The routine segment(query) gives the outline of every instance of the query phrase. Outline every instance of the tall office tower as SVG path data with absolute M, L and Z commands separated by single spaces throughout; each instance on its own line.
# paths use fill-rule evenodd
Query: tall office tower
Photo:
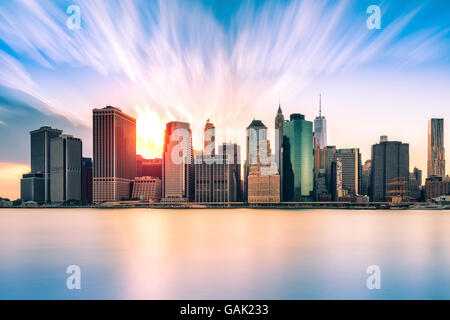
M 260 146 L 262 141 L 267 141 L 267 127 L 259 120 L 254 119 L 247 128 L 246 156 L 246 159 L 244 167 L 244 200 L 247 200 L 248 194 L 248 176 L 251 163 L 252 164 L 257 164 L 260 157 L 266 158 L 268 156 L 260 153 Z M 263 159 L 264 162 L 268 159 Z
M 218 155 L 227 155 L 227 160 L 231 167 L 234 174 L 234 178 L 232 182 L 237 184 L 231 188 L 236 190 L 236 201 L 242 201 L 243 196 L 242 191 L 241 168 L 241 153 L 240 146 L 235 143 L 224 143 L 218 147 Z
M 195 202 L 222 203 L 234 202 L 238 201 L 238 181 L 236 181 L 236 174 L 235 170 L 236 166 L 232 163 L 234 158 L 230 157 L 226 154 L 210 155 L 196 155 L 195 160 Z
M 208 119 L 205 125 L 204 130 L 204 154 L 207 155 L 214 155 L 215 153 L 215 127 L 213 123 L 211 123 L 209 119 Z
M 325 166 L 326 180 L 328 191 L 331 195 L 332 193 L 332 165 L 335 160 L 336 148 L 335 146 L 327 146 L 326 149 L 325 162 Z
M 326 148 L 327 146 L 327 125 L 326 120 L 324 116 L 322 116 L 321 109 L 321 94 L 319 97 L 319 116 L 315 118 L 314 123 L 314 131 L 315 147 L 322 148 Z
M 82 158 L 82 167 L 81 171 L 82 179 L 82 187 L 81 191 L 82 193 L 81 200 L 85 203 L 89 204 L 92 203 L 93 191 L 92 187 L 93 181 L 93 168 L 92 159 L 90 158 Z
M 361 194 L 364 195 L 369 195 L 370 183 L 371 162 L 371 160 L 366 160 L 366 161 L 362 167 L 361 178 Z
M 445 160 L 444 137 L 444 119 L 438 119 L 434 118 L 428 121 L 428 160 L 427 164 L 428 170 L 428 177 L 435 176 L 445 178 Z
M 50 179 L 50 160 L 51 156 L 50 143 L 51 139 L 57 137 L 62 134 L 62 131 L 58 129 L 53 129 L 47 126 L 45 126 L 30 132 L 31 160 L 31 175 L 27 174 L 27 181 L 30 181 L 32 174 L 42 174 L 42 177 L 35 176 L 33 179 L 36 183 L 32 183 L 36 188 L 42 185 L 40 180 L 43 179 L 44 190 L 42 191 L 43 192 L 36 190 L 31 194 L 38 195 L 44 194 L 43 200 L 39 199 L 29 199 L 29 200 L 49 203 L 51 200 L 51 195 L 50 188 L 51 184 Z
M 275 151 L 276 163 L 279 171 L 281 174 L 281 170 L 282 160 L 281 162 L 282 154 L 283 132 L 283 124 L 285 121 L 281 108 L 281 104 L 279 106 L 276 117 L 275 118 Z
M 305 120 L 304 115 L 298 114 L 291 114 L 290 119 L 283 124 L 283 201 L 310 201 L 312 196 L 313 188 L 313 123 Z
M 51 155 L 50 159 L 51 203 L 60 203 L 71 200 L 81 200 L 82 196 L 82 143 L 81 139 L 68 135 L 63 134 L 58 137 L 51 139 L 50 145 Z
M 275 161 L 270 161 L 263 162 L 259 156 L 256 164 L 250 164 L 248 179 L 248 203 L 280 203 L 280 176 L 278 172 L 278 168 Z M 261 147 L 264 148 L 268 158 L 272 160 L 272 155 L 270 147 L 270 141 L 261 141 Z
M 118 108 L 108 106 L 103 109 L 93 109 L 93 159 L 94 163 L 93 182 L 93 202 L 96 203 L 107 201 L 119 201 L 125 199 L 129 199 L 131 194 L 131 184 L 136 175 L 136 120 L 132 117 L 124 113 Z
M 413 171 L 413 173 L 417 182 L 419 187 L 422 186 L 422 170 L 419 169 L 415 167 Z
M 377 202 L 390 201 L 395 197 L 399 196 L 404 198 L 409 189 L 409 144 L 396 141 L 389 141 L 386 139 L 382 139 L 379 143 L 372 146 L 371 171 L 371 182 L 370 195 L 371 201 Z
M 333 201 L 338 201 L 340 197 L 344 196 L 343 189 L 343 168 L 342 164 L 340 160 L 336 160 L 332 162 L 332 177 L 331 179 L 332 183 L 331 192 Z
M 342 162 L 342 188 L 347 191 L 350 196 L 355 196 L 361 193 L 361 173 L 362 169 L 361 160 L 361 155 L 358 148 L 354 148 L 352 149 L 338 149 L 336 152 L 336 160 Z
M 189 123 L 174 121 L 166 124 L 163 150 L 162 167 L 162 202 L 184 202 L 194 200 L 194 168 L 192 142 L 192 136 Z
M 414 167 L 414 171 L 410 173 L 409 182 L 409 198 L 412 200 L 416 201 L 421 199 L 421 190 L 418 178 L 417 172 L 416 170 L 421 171 Z

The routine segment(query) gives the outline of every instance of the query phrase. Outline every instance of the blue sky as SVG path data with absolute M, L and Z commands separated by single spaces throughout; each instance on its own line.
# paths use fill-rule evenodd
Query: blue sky
M 383 134 L 411 144 L 411 165 L 425 169 L 427 120 L 432 117 L 449 117 L 450 92 L 450 1 L 421 1 L 238 1 L 234 0 L 174 1 L 0 1 L 0 163 L 28 164 L 29 158 L 28 131 L 44 125 L 58 127 L 83 139 L 85 156 L 91 156 L 91 109 L 108 105 L 118 106 L 138 119 L 138 152 L 150 157 L 159 155 L 162 142 L 162 131 L 166 122 L 174 119 L 191 122 L 193 129 L 195 146 L 200 147 L 201 129 L 208 117 L 217 127 L 218 141 L 234 141 L 244 144 L 245 128 L 255 116 L 272 128 L 279 98 L 286 116 L 294 112 L 304 113 L 310 121 L 318 114 L 318 93 L 323 95 L 323 111 L 328 120 L 329 143 L 341 147 L 360 147 L 366 160 L 370 157 L 370 147 Z M 369 30 L 366 25 L 367 7 L 374 4 L 381 6 L 381 30 Z M 74 4 L 81 8 L 81 30 L 70 30 L 66 25 L 68 6 Z

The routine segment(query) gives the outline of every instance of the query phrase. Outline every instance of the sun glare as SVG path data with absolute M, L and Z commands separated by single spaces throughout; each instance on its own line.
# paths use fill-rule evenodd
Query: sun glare
M 164 127 L 164 123 L 157 114 L 153 112 L 148 108 L 136 108 L 137 112 L 137 122 L 136 126 L 137 134 L 137 154 L 141 155 L 145 158 L 150 158 L 161 157 L 163 145 Z

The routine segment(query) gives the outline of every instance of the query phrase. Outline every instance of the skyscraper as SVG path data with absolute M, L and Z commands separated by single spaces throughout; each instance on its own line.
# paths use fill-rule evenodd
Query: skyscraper
M 434 118 L 429 120 L 428 125 L 428 159 L 427 163 L 428 173 L 428 177 L 435 176 L 445 178 L 445 160 L 444 137 L 444 119 L 438 119 Z
M 355 196 L 361 193 L 361 173 L 362 169 L 361 160 L 361 155 L 358 148 L 353 148 L 351 149 L 338 149 L 336 152 L 336 161 L 341 162 L 342 166 L 342 189 L 347 191 L 350 196 Z
M 386 139 L 381 139 L 380 143 L 372 145 L 371 174 L 370 195 L 371 201 L 378 202 L 391 201 L 393 196 L 400 196 L 405 197 L 409 189 L 409 144 L 396 141 L 389 141 Z
M 62 130 L 52 128 L 48 126 L 44 126 L 39 129 L 30 132 L 31 162 L 31 176 L 29 173 L 27 176 L 28 181 L 41 181 L 38 183 L 32 183 L 35 188 L 42 185 L 41 182 L 43 182 L 44 190 L 41 191 L 35 190 L 31 193 L 34 195 L 43 195 L 43 202 L 49 203 L 51 200 L 50 183 L 50 164 L 51 152 L 50 143 L 51 139 L 59 136 L 62 132 Z M 33 174 L 42 174 L 42 177 L 36 175 L 32 178 Z M 28 200 L 37 201 L 32 198 Z
M 93 201 L 96 203 L 107 201 L 119 201 L 123 199 L 129 199 L 131 195 L 131 184 L 136 175 L 136 120 L 132 117 L 124 113 L 118 108 L 107 106 L 107 107 L 93 110 L 93 158 L 94 162 L 93 195 Z
M 224 154 L 227 156 L 227 160 L 232 167 L 232 170 L 235 176 L 232 182 L 237 184 L 231 188 L 236 189 L 236 201 L 242 201 L 243 196 L 242 191 L 241 167 L 241 150 L 240 146 L 236 143 L 224 143 L 218 147 L 218 153 L 220 155 Z
M 90 204 L 92 203 L 93 193 L 93 166 L 92 159 L 90 158 L 82 158 L 82 201 L 85 203 Z
M 211 123 L 209 119 L 208 119 L 205 125 L 204 130 L 204 154 L 207 155 L 214 155 L 215 153 L 215 127 L 213 123 Z
M 313 188 L 313 123 L 305 120 L 304 115 L 298 114 L 291 114 L 289 121 L 284 122 L 283 129 L 283 201 L 307 201 L 311 200 Z
M 192 144 L 192 136 L 189 123 L 173 121 L 166 124 L 164 140 L 162 166 L 162 202 L 184 202 L 194 200 L 194 166 Z
M 321 94 L 319 97 L 319 116 L 315 118 L 314 123 L 314 131 L 315 147 L 322 148 L 326 148 L 327 146 L 327 125 L 326 120 L 324 116 L 322 116 L 321 109 Z
M 279 102 L 279 106 L 275 120 L 275 157 L 276 163 L 280 177 L 280 199 L 282 199 L 283 189 L 282 190 L 283 184 L 283 179 L 282 174 L 283 172 L 282 165 L 283 163 L 282 158 L 283 130 L 283 124 L 285 121 L 284 116 L 282 112 L 280 103 Z
M 51 154 L 50 162 L 51 166 L 50 176 L 51 186 L 51 203 L 61 203 L 70 200 L 81 200 L 82 196 L 82 144 L 81 139 L 68 135 L 63 134 L 58 137 L 52 139 L 50 144 Z
M 268 157 L 262 153 L 260 149 L 263 141 L 267 141 L 267 127 L 259 120 L 254 119 L 247 128 L 246 158 L 244 169 L 244 197 L 247 201 L 248 191 L 248 176 L 251 164 L 257 164 L 259 159 L 262 157 Z M 263 159 L 264 161 L 268 159 Z

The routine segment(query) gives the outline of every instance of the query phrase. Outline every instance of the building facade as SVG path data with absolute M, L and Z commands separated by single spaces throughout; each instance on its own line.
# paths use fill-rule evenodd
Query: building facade
M 313 125 L 311 121 L 306 121 L 304 115 L 298 114 L 292 114 L 289 121 L 284 122 L 283 127 L 283 170 L 282 174 L 283 178 L 283 201 L 311 201 L 312 195 L 314 185 L 313 178 Z
M 82 194 L 81 199 L 84 203 L 89 204 L 91 204 L 93 199 L 93 166 L 92 159 L 90 158 L 82 158 L 82 167 L 81 171 L 82 179 Z
M 136 120 L 132 117 L 124 113 L 118 108 L 108 106 L 103 109 L 93 109 L 93 159 L 94 163 L 93 178 L 93 202 L 98 203 L 108 201 L 118 201 L 129 199 L 131 195 L 131 184 L 136 175 Z
M 336 150 L 336 160 L 341 162 L 342 166 L 342 188 L 347 191 L 350 196 L 355 196 L 360 194 L 361 189 L 361 173 L 362 169 L 361 160 L 361 156 L 360 152 L 358 148 L 354 148 L 350 149 L 340 149 Z
M 428 169 L 427 176 L 429 177 L 436 176 L 445 179 L 445 160 L 444 137 L 444 119 L 438 119 L 434 118 L 429 120 L 428 125 L 428 154 L 427 165 Z
M 159 201 L 161 198 L 161 180 L 158 178 L 146 176 L 141 177 L 136 177 L 133 182 L 132 199 L 137 199 L 143 201 Z
M 30 132 L 31 161 L 31 173 L 42 173 L 44 181 L 44 200 L 43 202 L 47 203 L 51 203 L 51 195 L 50 166 L 51 150 L 50 145 L 51 139 L 58 137 L 62 134 L 62 130 L 52 128 L 48 126 L 44 126 L 39 129 Z M 36 186 L 40 186 L 40 182 L 34 185 Z M 36 194 L 41 194 L 41 192 L 37 192 Z
M 215 127 L 213 123 L 208 119 L 205 125 L 204 130 L 204 150 L 204 154 L 207 155 L 214 155 L 215 153 Z
M 193 160 L 192 137 L 190 126 L 188 123 L 175 121 L 166 124 L 163 150 L 162 167 L 162 202 L 182 202 L 193 201 L 195 196 L 194 191 L 194 165 Z
M 321 109 L 321 94 L 319 97 L 319 116 L 315 118 L 314 123 L 314 139 L 315 147 L 323 149 L 327 147 L 327 124 L 326 120 L 324 116 L 322 116 Z
M 382 139 L 379 143 L 372 146 L 371 171 L 371 178 L 370 197 L 371 201 L 378 202 L 391 201 L 393 196 L 398 196 L 406 198 L 409 187 L 409 144 L 396 141 L 387 141 L 387 139 Z
M 45 177 L 43 173 L 27 173 L 29 174 L 24 174 L 22 178 L 20 183 L 21 193 L 21 200 L 24 202 L 32 201 L 38 203 L 46 203 L 45 184 Z
M 82 143 L 81 139 L 68 135 L 63 134 L 58 137 L 52 139 L 50 144 L 51 154 L 50 162 L 51 200 L 52 203 L 62 203 L 71 200 L 76 200 L 81 201 L 82 197 Z

